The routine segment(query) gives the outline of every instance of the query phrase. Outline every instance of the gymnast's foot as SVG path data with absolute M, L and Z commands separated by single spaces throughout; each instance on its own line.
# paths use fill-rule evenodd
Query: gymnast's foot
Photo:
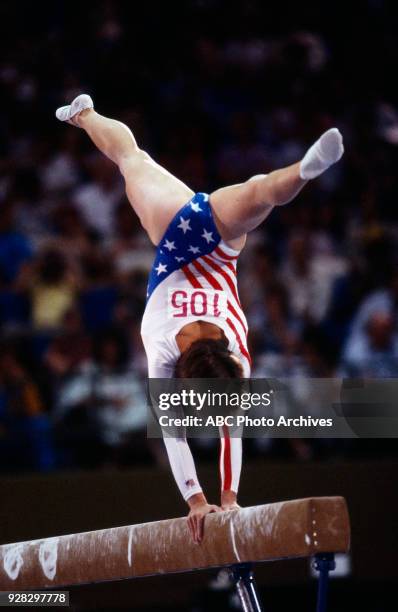
M 300 177 L 305 180 L 312 179 L 318 176 L 335 163 L 340 160 L 344 152 L 343 139 L 341 134 L 337 128 L 331 128 L 322 135 L 310 148 L 305 155 L 300 165 Z
M 64 106 L 57 109 L 55 114 L 57 118 L 61 121 L 67 122 L 72 125 L 75 125 L 76 127 L 80 127 L 77 122 L 78 116 L 81 112 L 87 109 L 93 109 L 94 106 L 92 98 L 86 94 L 81 94 L 74 99 L 70 105 Z

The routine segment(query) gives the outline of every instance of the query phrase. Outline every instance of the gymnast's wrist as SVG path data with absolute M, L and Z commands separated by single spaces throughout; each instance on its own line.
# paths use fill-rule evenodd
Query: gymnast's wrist
M 207 504 L 207 500 L 203 492 L 198 492 L 200 493 L 195 493 L 186 500 L 190 508 L 192 508 L 196 506 L 201 506 Z
M 222 490 L 221 495 L 221 505 L 229 505 L 236 504 L 237 502 L 237 492 L 234 491 L 230 489 L 226 490 Z

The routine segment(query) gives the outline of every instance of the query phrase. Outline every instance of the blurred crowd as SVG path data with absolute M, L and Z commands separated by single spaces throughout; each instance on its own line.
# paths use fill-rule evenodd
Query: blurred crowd
M 194 190 L 206 192 L 297 161 L 323 130 L 337 125 L 344 135 L 346 151 L 343 161 L 307 187 L 294 203 L 273 212 L 265 224 L 250 236 L 239 264 L 240 296 L 250 324 L 250 347 L 254 362 L 254 377 L 398 377 L 398 271 L 397 264 L 398 99 L 387 77 L 398 58 L 394 21 L 388 18 L 387 2 L 365 2 L 357 27 L 338 21 L 345 8 L 339 3 L 320 3 L 324 15 L 294 12 L 286 23 L 276 9 L 272 25 L 264 2 L 250 1 L 232 5 L 216 0 L 177 2 L 178 19 L 167 10 L 168 3 L 149 2 L 138 17 L 131 2 L 101 2 L 77 16 L 66 1 L 43 3 L 42 12 L 30 2 L 3 3 L 0 8 L 0 85 L 1 91 L 0 142 L 0 470 L 49 470 L 60 467 L 124 465 L 165 460 L 160 447 L 145 440 L 146 409 L 145 390 L 146 363 L 139 331 L 153 249 L 125 197 L 122 179 L 110 161 L 100 155 L 81 130 L 55 122 L 54 110 L 83 91 L 92 94 L 99 111 L 125 121 L 132 128 L 141 147 Z M 283 452 L 309 458 L 317 450 L 305 443 L 287 445 Z M 253 453 L 266 452 L 261 444 L 252 448 Z

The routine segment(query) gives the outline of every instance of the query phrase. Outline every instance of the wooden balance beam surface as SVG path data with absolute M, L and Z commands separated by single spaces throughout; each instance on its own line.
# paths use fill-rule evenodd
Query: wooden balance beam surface
M 190 571 L 247 562 L 269 561 L 287 558 L 308 557 L 321 552 L 348 552 L 350 537 L 349 517 L 344 497 L 321 497 L 287 501 L 206 515 L 204 539 L 200 545 L 192 542 L 185 517 L 161 521 L 48 538 L 0 546 L 0 590 L 15 590 L 52 588 L 75 584 L 99 582 L 151 575 Z

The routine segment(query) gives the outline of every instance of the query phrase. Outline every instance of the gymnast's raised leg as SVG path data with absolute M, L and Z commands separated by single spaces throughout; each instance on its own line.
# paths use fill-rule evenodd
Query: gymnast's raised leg
M 254 229 L 265 220 L 274 207 L 286 204 L 293 200 L 309 180 L 317 177 L 340 159 L 344 151 L 342 137 L 337 128 L 332 128 L 323 134 L 319 139 L 307 152 L 302 160 L 288 167 L 274 171 L 267 175 L 256 175 L 244 183 L 221 188 L 211 194 L 210 201 L 218 228 L 224 240 L 233 241 L 236 248 L 240 248 L 246 234 Z
M 133 135 L 129 128 L 121 122 L 105 117 L 95 111 L 90 96 L 83 94 L 75 99 L 72 104 L 58 109 L 56 114 L 57 118 L 84 129 L 99 150 L 117 165 L 125 180 L 127 197 L 153 243 L 157 245 L 174 215 L 187 202 L 192 198 L 194 192 L 182 182 L 154 161 L 146 152 L 139 148 Z

